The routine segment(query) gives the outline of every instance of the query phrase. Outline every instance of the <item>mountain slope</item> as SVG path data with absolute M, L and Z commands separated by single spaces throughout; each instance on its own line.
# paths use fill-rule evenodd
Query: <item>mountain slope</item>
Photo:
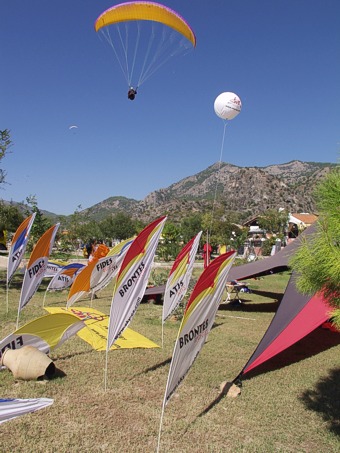
M 122 197 L 111 197 L 83 211 L 90 217 L 99 220 L 110 214 L 121 211 L 146 222 L 150 221 L 161 215 L 167 214 L 171 220 L 176 221 L 192 212 L 208 212 L 212 210 L 212 206 L 243 213 L 256 214 L 270 208 L 285 208 L 292 212 L 315 212 L 315 205 L 313 199 L 313 192 L 316 182 L 322 179 L 336 164 L 294 161 L 288 163 L 263 167 L 240 167 L 226 163 L 217 163 L 198 173 L 171 185 L 167 188 L 160 189 L 149 194 L 144 200 L 138 201 Z

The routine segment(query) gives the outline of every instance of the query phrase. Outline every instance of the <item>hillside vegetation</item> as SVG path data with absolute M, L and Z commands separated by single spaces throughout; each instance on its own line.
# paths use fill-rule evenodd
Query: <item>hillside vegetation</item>
M 166 214 L 173 220 L 177 220 L 189 213 L 211 211 L 216 192 L 215 208 L 223 208 L 225 212 L 230 211 L 240 212 L 245 215 L 252 215 L 269 209 L 282 207 L 291 212 L 315 212 L 316 208 L 312 196 L 315 184 L 327 174 L 336 164 L 293 161 L 285 164 L 273 165 L 266 167 L 240 167 L 226 163 L 216 163 L 200 173 L 187 177 L 167 188 L 162 188 L 149 194 L 146 198 L 140 201 L 123 197 L 113 196 L 83 211 L 88 217 L 98 220 L 105 218 L 108 214 L 122 211 L 145 222 L 151 221 L 158 216 Z

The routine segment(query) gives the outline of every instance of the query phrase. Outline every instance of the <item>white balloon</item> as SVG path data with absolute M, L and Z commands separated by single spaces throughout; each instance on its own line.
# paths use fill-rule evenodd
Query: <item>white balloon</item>
M 235 93 L 229 92 L 224 92 L 219 95 L 215 100 L 214 104 L 214 108 L 216 115 L 225 120 L 230 120 L 236 117 L 240 113 L 242 106 L 241 100 Z

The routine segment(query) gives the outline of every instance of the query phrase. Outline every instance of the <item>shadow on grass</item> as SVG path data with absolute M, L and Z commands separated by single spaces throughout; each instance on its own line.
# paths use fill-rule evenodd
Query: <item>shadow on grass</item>
M 340 437 L 340 389 L 339 385 L 340 379 L 340 368 L 336 369 L 332 369 L 327 376 L 322 377 L 316 384 L 315 388 L 310 390 L 306 390 L 299 399 L 304 403 L 307 409 L 315 412 L 320 413 L 328 428 L 331 432 Z
M 63 378 L 67 376 L 67 374 L 65 372 L 58 368 L 56 368 L 55 372 L 52 378 L 50 378 L 50 380 L 52 379 Z
M 8 286 L 9 290 L 13 289 L 17 290 L 21 290 L 21 289 L 23 282 L 23 276 L 18 276 L 14 275 Z M 6 276 L 5 278 L 0 280 L 0 285 L 6 288 L 7 282 Z
M 340 344 L 340 334 L 324 329 L 320 328 L 313 331 L 307 336 L 261 365 L 252 370 L 242 377 L 242 381 L 244 381 L 261 374 L 279 369 L 313 356 Z M 309 409 L 325 413 L 323 418 L 331 424 L 331 430 L 340 436 L 340 388 L 338 384 L 340 381 L 340 369 L 337 369 L 328 377 L 321 380 L 314 391 L 309 390 L 305 392 L 301 398 Z M 233 383 L 228 381 L 220 393 L 212 403 L 197 416 L 200 417 L 206 414 L 223 399 Z
M 258 375 L 280 369 L 321 353 L 340 344 L 340 334 L 323 328 L 317 328 L 308 335 L 293 345 L 247 373 L 242 378 L 242 382 Z
M 226 323 L 224 322 L 214 322 L 212 327 L 211 330 L 212 330 L 219 327 L 224 325 Z
M 232 382 L 227 382 L 222 390 L 215 400 L 197 416 L 197 418 L 201 417 L 208 413 L 211 409 L 219 403 L 222 399 L 226 397 L 226 395 L 233 384 Z
M 159 363 L 142 371 L 143 372 L 138 373 L 131 377 L 130 381 L 131 380 L 138 376 L 148 373 L 148 372 L 157 370 L 157 369 L 167 365 L 171 363 L 172 357 L 171 357 Z
M 60 378 L 63 378 L 67 376 L 67 374 L 59 368 L 55 367 L 53 373 L 49 374 L 50 375 L 45 375 L 38 378 L 37 381 L 49 381 Z
M 255 303 L 249 300 L 244 300 L 246 299 L 241 298 L 241 305 L 235 305 L 223 303 L 219 306 L 219 311 L 238 312 L 238 311 L 249 312 L 275 313 L 278 308 L 278 302 L 259 303 Z
M 60 360 L 65 360 L 76 356 L 88 354 L 93 352 L 93 349 L 91 349 L 89 350 L 80 352 L 76 352 L 69 354 L 68 354 L 64 356 L 57 357 L 54 359 L 53 357 L 53 361 L 56 362 Z
M 251 299 L 247 298 L 246 293 L 239 293 L 239 299 L 241 302 L 241 304 L 237 304 L 237 298 L 232 297 L 231 303 L 223 303 L 219 306 L 219 310 L 226 311 L 237 311 L 241 310 L 247 312 L 267 312 L 272 313 L 277 311 L 279 303 L 280 303 L 283 297 L 283 293 L 280 293 L 268 291 L 252 290 L 252 294 L 267 298 L 272 300 L 269 302 L 255 302 Z
M 259 290 L 254 290 L 256 289 L 252 290 L 252 294 L 258 295 L 262 297 L 266 297 L 276 301 L 276 302 L 280 302 L 281 301 L 283 297 L 283 293 L 278 293 L 269 291 Z

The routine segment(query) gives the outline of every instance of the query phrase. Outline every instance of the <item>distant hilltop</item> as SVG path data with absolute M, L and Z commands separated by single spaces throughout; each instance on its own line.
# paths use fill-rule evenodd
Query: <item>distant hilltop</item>
M 177 221 L 191 213 L 200 212 L 210 212 L 216 192 L 215 209 L 222 208 L 224 212 L 230 211 L 242 213 L 244 217 L 253 215 L 272 208 L 284 208 L 291 212 L 315 212 L 316 208 L 313 198 L 313 193 L 316 183 L 337 165 L 332 163 L 306 162 L 295 160 L 287 163 L 262 167 L 241 167 L 227 163 L 217 163 L 194 175 L 185 178 L 167 188 L 162 188 L 151 193 L 144 199 L 139 201 L 121 196 L 113 196 L 82 211 L 88 219 L 101 220 L 113 213 L 124 212 L 147 223 L 166 213 L 171 221 Z M 45 215 L 53 219 L 59 217 L 51 212 L 43 211 Z
M 119 196 L 113 196 L 83 211 L 91 218 L 99 220 L 104 218 L 109 214 L 121 211 L 146 222 L 153 220 L 159 216 L 167 214 L 171 220 L 176 221 L 193 212 L 210 212 L 216 191 L 216 207 L 223 207 L 224 211 L 235 211 L 250 215 L 272 208 L 284 208 L 291 212 L 315 212 L 316 207 L 313 198 L 313 192 L 316 183 L 322 179 L 337 164 L 327 163 L 305 162 L 296 160 L 287 163 L 262 167 L 241 167 L 226 163 L 217 163 L 194 175 L 185 178 L 167 188 L 162 188 L 151 193 L 143 200 L 139 201 Z

